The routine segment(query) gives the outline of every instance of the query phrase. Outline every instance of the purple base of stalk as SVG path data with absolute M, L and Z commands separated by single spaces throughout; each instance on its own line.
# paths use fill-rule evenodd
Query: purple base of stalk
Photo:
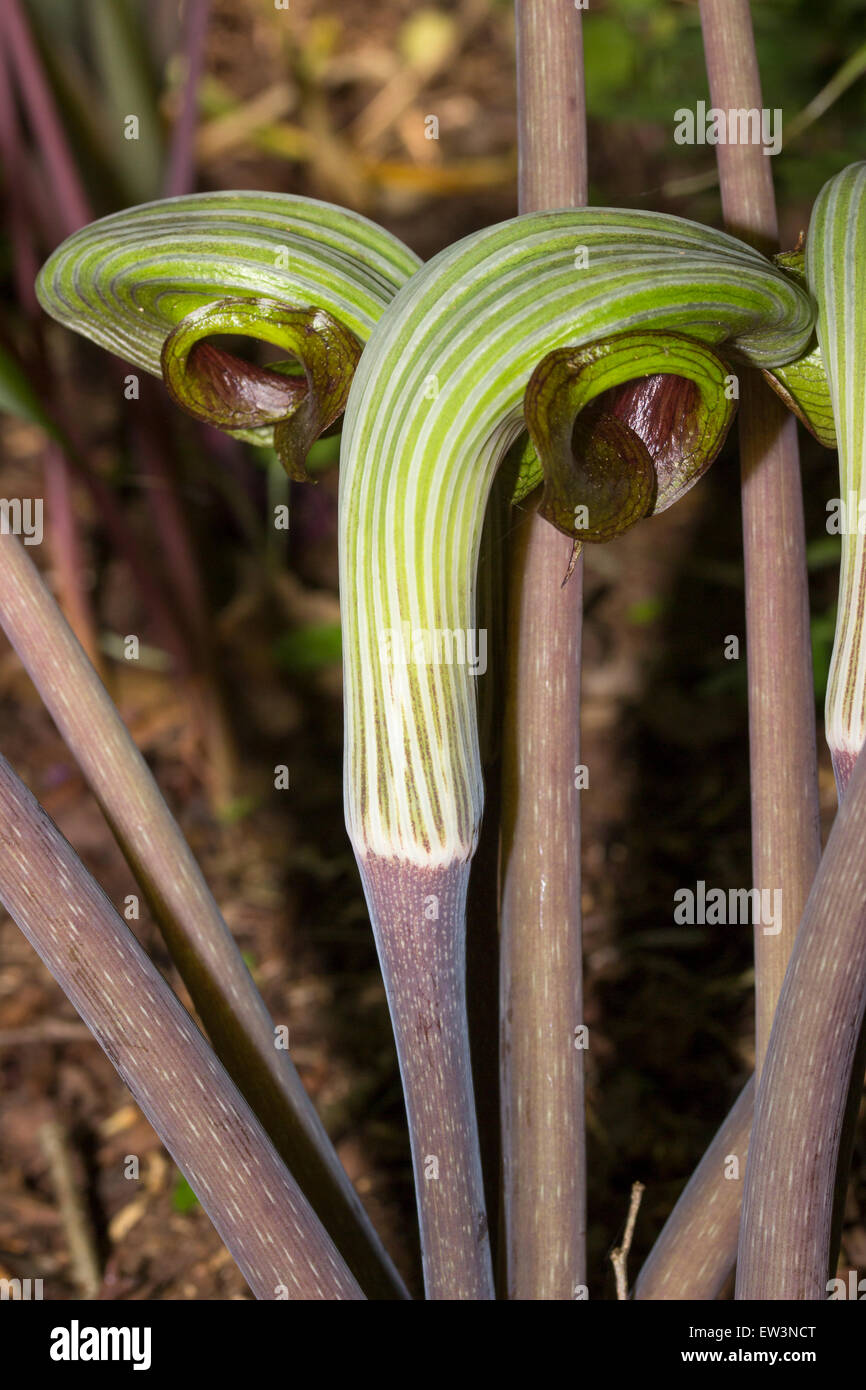
M 258 1299 L 362 1299 L 363 1295 L 293 1178 L 289 1175 L 253 1113 L 182 1006 L 56 827 L 6 761 L 0 758 L 0 898 L 92 1032 L 188 1180 Z
M 838 813 L 800 927 L 778 1005 L 757 1096 L 741 1221 L 736 1298 L 740 1299 L 823 1300 L 827 1297 L 828 1268 L 833 1225 L 834 1193 L 845 1113 L 866 1005 L 866 895 L 863 848 L 866 837 L 866 757 L 860 755 Z
M 844 749 L 831 749 L 831 759 L 835 777 L 838 802 L 841 804 L 857 761 L 857 753 Z
M 91 788 L 137 880 L 145 892 L 170 951 L 219 1056 L 250 1103 L 371 1297 L 403 1298 L 407 1295 L 332 1147 L 323 1126 L 288 1053 L 274 1047 L 273 1023 L 200 871 L 147 766 L 95 672 L 52 599 L 20 540 L 11 535 L 0 537 L 0 621 Z
M 371 855 L 358 858 L 389 1003 L 406 1103 L 415 1178 L 426 1294 L 429 1300 L 491 1300 L 495 1297 L 475 1109 L 466 1012 L 465 961 L 465 912 L 469 870 L 468 861 L 437 867 L 425 867 Z

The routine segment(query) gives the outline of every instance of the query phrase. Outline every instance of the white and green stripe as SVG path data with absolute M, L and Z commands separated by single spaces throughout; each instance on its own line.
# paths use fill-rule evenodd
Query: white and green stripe
M 524 216 L 468 237 L 424 266 L 397 295 L 372 334 L 356 374 L 345 416 L 341 464 L 340 551 L 346 721 L 345 797 L 349 832 L 359 857 L 377 855 L 431 867 L 471 857 L 480 820 L 482 793 L 473 678 L 464 665 L 392 663 L 382 657 L 387 632 L 440 633 L 474 629 L 478 545 L 489 488 L 504 453 L 523 428 L 521 409 L 525 386 L 538 361 L 556 348 L 581 345 L 633 328 L 674 329 L 709 345 L 721 346 L 764 368 L 802 356 L 812 334 L 814 313 L 807 293 L 757 252 L 723 233 L 680 219 L 643 212 L 585 209 Z
M 839 790 L 843 791 L 866 737 L 866 642 L 864 638 L 864 609 L 866 605 L 866 535 L 859 532 L 859 506 L 863 493 L 866 452 L 866 163 L 854 164 L 829 181 L 820 192 L 813 209 L 807 244 L 806 268 L 809 285 L 818 305 L 817 334 L 830 387 L 839 453 L 840 495 L 847 512 L 847 533 L 843 539 L 838 610 L 825 710 L 826 734 L 833 758 Z
M 414 253 L 367 219 L 318 201 L 286 195 L 243 192 L 193 195 L 134 208 L 93 223 L 60 246 L 39 274 L 38 295 L 48 313 L 134 365 L 159 376 L 161 351 L 169 333 L 192 311 L 228 297 L 264 298 L 327 311 L 367 346 L 349 398 L 344 431 L 340 526 L 347 720 L 346 795 L 348 825 L 355 849 L 431 866 L 471 855 L 480 814 L 481 790 L 472 678 L 464 666 L 383 664 L 380 643 L 389 631 L 444 633 L 474 628 L 474 583 L 481 523 L 491 482 L 503 454 L 522 428 L 521 404 L 527 380 L 545 354 L 636 328 L 672 329 L 768 368 L 802 357 L 813 327 L 809 296 L 796 282 L 744 243 L 696 223 L 652 213 L 596 209 L 529 215 L 480 232 L 444 252 L 419 271 Z M 243 435 L 263 444 L 273 437 L 265 425 Z
M 36 284 L 40 303 L 51 316 L 128 362 L 161 377 L 161 350 L 170 331 L 194 310 L 228 297 L 271 298 L 290 305 L 326 310 L 363 343 L 388 302 L 421 262 L 396 238 L 362 216 L 313 199 L 276 193 L 219 192 L 169 199 L 119 212 L 87 226 L 65 241 L 42 267 Z M 272 426 L 246 433 L 260 443 L 271 442 Z

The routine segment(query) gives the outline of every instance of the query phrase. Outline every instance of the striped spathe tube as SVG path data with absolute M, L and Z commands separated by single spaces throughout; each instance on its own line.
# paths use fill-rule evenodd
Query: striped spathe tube
M 349 395 L 342 445 L 340 540 L 347 722 L 345 779 L 348 829 L 359 855 L 397 855 L 423 867 L 472 856 L 481 807 L 472 674 L 466 665 L 383 661 L 389 632 L 464 632 L 474 626 L 474 581 L 482 519 L 493 476 L 509 446 L 523 429 L 523 397 L 534 368 L 549 353 L 638 329 L 672 330 L 765 368 L 800 357 L 813 331 L 813 313 L 807 294 L 759 253 L 726 234 L 677 218 L 641 212 L 585 209 L 525 216 L 471 236 L 431 260 L 400 291 L 372 335 Z M 576 270 L 576 250 L 585 250 L 586 265 Z
M 863 614 L 866 609 L 866 522 L 860 527 L 866 453 L 866 161 L 847 168 L 824 185 L 814 205 L 807 239 L 806 264 L 808 283 L 818 305 L 817 334 L 831 396 L 839 452 L 840 518 L 844 519 L 838 609 L 825 709 L 825 725 L 840 798 L 845 789 L 866 736 L 866 633 Z
M 664 372 L 674 350 L 717 396 L 722 358 L 769 368 L 801 357 L 813 332 L 813 307 L 805 289 L 758 253 L 734 238 L 691 222 L 644 212 L 586 209 L 527 215 L 473 235 L 438 255 L 409 280 L 384 313 L 365 348 L 348 398 L 342 440 L 339 531 L 346 729 L 344 779 L 347 825 L 362 875 L 389 999 L 409 1114 L 428 1298 L 491 1299 L 493 1291 L 465 1012 L 465 907 L 470 863 L 477 840 L 483 800 L 476 713 L 480 668 L 466 658 L 477 653 L 475 587 L 483 520 L 493 478 L 511 445 L 532 420 L 524 399 L 534 374 L 560 353 L 566 394 L 570 377 L 612 353 L 625 338 L 643 343 L 639 352 L 622 354 L 607 387 Z M 571 438 L 567 412 L 558 433 Z

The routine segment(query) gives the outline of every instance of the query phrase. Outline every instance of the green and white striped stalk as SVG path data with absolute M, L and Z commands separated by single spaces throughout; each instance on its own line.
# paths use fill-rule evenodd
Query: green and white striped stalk
M 519 497 L 544 480 L 543 514 L 575 540 L 603 540 L 677 499 L 717 454 L 732 416 L 726 368 L 742 359 L 768 370 L 802 357 L 814 327 L 810 298 L 797 281 L 738 240 L 693 223 L 644 212 L 586 210 L 528 215 L 469 237 L 417 272 L 413 255 L 365 220 L 309 200 L 241 194 L 175 199 L 109 218 L 72 238 L 50 260 L 38 282 L 42 303 L 55 317 L 167 382 L 175 397 L 194 413 L 257 443 L 273 441 L 292 472 L 301 475 L 308 441 L 341 409 L 362 343 L 368 340 L 348 396 L 342 453 L 340 539 L 346 699 L 345 799 L 348 830 L 359 861 L 389 996 L 409 1110 L 428 1294 L 434 1298 L 489 1298 L 493 1293 L 465 1020 L 464 919 L 467 878 L 482 811 L 475 677 L 465 664 L 428 660 L 429 642 L 471 640 L 475 625 L 475 578 L 483 517 L 494 473 L 527 424 L 531 435 L 514 488 Z M 301 363 L 307 380 L 237 362 L 205 341 L 227 331 L 282 343 Z M 665 397 L 664 379 L 680 378 L 680 394 Z M 587 504 L 591 516 L 574 527 L 575 506 Z
M 556 434 L 568 450 L 576 411 L 597 395 L 640 377 L 675 372 L 699 380 L 710 402 L 723 394 L 716 351 L 768 368 L 801 357 L 813 331 L 812 305 L 803 289 L 761 255 L 731 237 L 687 221 L 643 212 L 583 210 L 525 216 L 473 235 L 433 259 L 400 291 L 371 336 L 354 379 L 344 421 L 340 490 L 340 549 L 346 722 L 345 795 L 348 830 L 359 861 L 390 999 L 410 1118 L 428 1297 L 491 1298 L 492 1289 L 464 1010 L 464 906 L 468 874 L 482 812 L 482 784 L 476 724 L 476 677 L 465 664 L 413 659 L 413 647 L 428 656 L 434 636 L 474 631 L 475 575 L 485 506 L 495 471 L 525 426 L 523 408 L 529 382 L 561 369 L 570 405 L 539 412 L 530 399 L 527 417 L 548 483 L 543 504 L 560 524 L 572 503 L 590 502 L 590 534 L 601 475 L 589 468 L 591 435 L 582 461 L 545 456 L 545 440 Z M 656 498 L 648 492 L 631 521 L 673 501 L 660 466 Z M 611 491 L 624 482 L 625 508 L 633 494 L 630 477 L 607 458 Z M 666 466 L 666 440 L 654 440 L 651 419 L 644 442 Z M 694 461 L 685 448 L 680 492 L 695 479 Z M 522 474 L 521 493 L 542 476 L 531 457 Z M 710 458 L 724 440 L 724 420 L 714 433 Z M 672 358 L 675 350 L 693 358 L 688 369 Z M 704 417 L 698 408 L 691 437 L 696 441 Z
M 802 357 L 814 324 L 808 296 L 761 255 L 728 235 L 682 219 L 642 212 L 585 209 L 521 217 L 471 236 L 436 257 L 414 276 L 386 311 L 362 357 L 349 397 L 343 432 L 340 526 L 347 718 L 346 803 L 350 835 L 361 856 L 395 857 L 428 868 L 472 857 L 481 809 L 472 679 L 465 667 L 417 663 L 388 667 L 385 648 L 398 642 L 405 621 L 415 630 L 437 632 L 472 627 L 474 575 L 480 526 L 493 474 L 523 428 L 523 398 L 533 371 L 552 351 L 580 348 L 631 330 L 668 330 L 767 368 Z M 626 361 L 620 381 L 665 371 L 664 355 Z M 587 268 L 575 269 L 575 254 L 586 247 Z
M 866 632 L 863 613 L 866 608 L 866 527 L 859 524 L 866 458 L 866 162 L 852 165 L 826 183 L 814 204 L 806 247 L 806 270 L 809 286 L 818 305 L 817 335 L 830 392 L 838 442 L 840 493 L 846 524 L 843 540 L 837 620 L 826 699 L 825 728 L 841 799 L 866 736 Z
M 300 421 L 299 435 L 311 439 L 347 391 L 358 347 L 390 298 L 419 262 L 408 249 L 364 219 L 318 202 L 278 194 L 204 194 L 129 210 L 85 228 L 57 249 L 39 275 L 38 290 L 42 304 L 55 318 L 151 374 L 167 373 L 169 388 L 197 414 L 266 442 Z M 18 543 L 8 536 L 0 563 L 0 620 L 88 779 L 142 887 L 219 1056 L 249 1101 L 371 1297 L 406 1296 L 312 1105 L 288 1053 L 274 1049 L 272 1022 L 182 836 L 117 712 Z M 235 332 L 282 343 L 311 362 L 311 388 L 305 399 L 295 379 L 235 361 L 200 341 L 209 332 Z M 286 439 L 290 464 L 299 439 Z M 343 355 L 333 371 L 328 370 L 334 353 Z

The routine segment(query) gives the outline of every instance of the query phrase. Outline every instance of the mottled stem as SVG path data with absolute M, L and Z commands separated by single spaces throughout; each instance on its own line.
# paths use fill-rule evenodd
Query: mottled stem
M 820 857 L 814 700 L 801 484 L 795 420 L 750 371 L 741 378 L 740 433 L 748 648 L 752 819 L 752 878 L 755 889 L 781 890 L 781 913 L 770 932 L 760 922 L 755 926 L 756 1075 L 760 1075 L 780 990 L 802 912 Z
M 757 1100 L 744 1193 L 736 1294 L 737 1299 L 822 1300 L 826 1297 L 836 1175 L 848 1093 L 866 1007 L 866 882 L 863 847 L 866 837 L 866 757 L 861 753 L 839 810 L 801 924 L 779 1002 Z
M 0 10 L 3 44 L 7 47 L 36 143 L 41 151 L 49 178 L 52 193 L 50 204 L 67 234 L 88 221 L 89 213 L 86 195 L 49 85 L 46 79 L 21 0 L 7 0 Z
M 13 535 L 0 536 L 0 622 L 93 791 L 132 870 L 147 897 L 174 960 L 220 1058 L 257 1115 L 367 1291 L 374 1297 L 403 1297 L 406 1293 L 379 1241 L 286 1051 L 275 1046 L 274 1026 L 198 866 L 152 776 L 97 675 L 20 542 Z
M 361 1299 L 363 1294 L 292 1177 L 288 1173 L 256 1117 L 164 980 L 51 820 L 4 759 L 0 760 L 0 898 L 94 1035 L 190 1183 L 256 1296 L 261 1299 Z
M 508 1295 L 512 1299 L 569 1300 L 585 1279 L 585 1148 L 582 1050 L 576 1046 L 575 1030 L 582 1022 L 582 968 L 579 793 L 575 788 L 579 741 L 582 563 L 563 589 L 572 543 L 532 512 L 524 520 L 513 542 L 503 769 L 501 1019 L 505 1229 Z M 586 199 L 586 151 L 581 16 L 574 6 L 538 0 L 517 0 L 520 211 L 584 205 Z
M 432 1300 L 488 1300 L 494 1297 L 490 1249 L 474 1102 L 466 1013 L 464 922 L 469 871 L 468 861 L 429 868 L 369 854 L 359 860 L 390 1008 L 406 1103 L 413 1162 L 427 1297 Z
M 94 666 L 98 669 L 101 663 L 97 627 L 90 594 L 85 586 L 84 577 L 87 569 L 80 526 L 77 519 L 70 467 L 61 448 L 50 439 L 45 445 L 43 457 L 44 468 L 45 510 L 47 514 L 49 547 L 59 600 L 72 628 Z
M 740 443 L 747 622 L 752 818 L 752 885 L 783 892 L 780 928 L 769 935 L 759 922 L 755 928 L 756 1012 L 756 1072 L 760 1071 L 796 930 L 820 857 L 816 746 L 802 494 L 795 421 L 747 369 L 740 371 Z M 666 1226 L 637 1283 L 637 1297 L 713 1298 L 735 1265 L 740 1183 L 726 1180 L 717 1158 L 723 1151 L 742 1154 L 747 1143 L 748 1087 L 726 1120 Z M 701 15 L 712 103 L 722 109 L 762 109 L 762 97 L 748 0 L 701 0 Z M 726 229 L 767 253 L 776 248 L 777 223 L 771 161 L 759 145 L 730 144 L 717 147 Z M 710 1241 L 718 1247 L 708 1265 L 706 1253 Z
M 803 510 L 796 421 L 751 372 L 741 376 L 740 440 L 748 650 L 752 819 L 752 879 L 756 889 L 782 890 L 782 918 L 771 935 L 758 923 L 755 932 L 756 1002 L 756 1073 L 759 1077 L 777 1001 L 800 918 L 820 857 L 815 724 Z M 748 0 L 701 0 L 701 14 L 712 105 L 724 109 L 762 109 L 763 101 Z M 779 248 L 771 159 L 757 143 L 729 143 L 716 147 L 726 229 L 768 254 Z

